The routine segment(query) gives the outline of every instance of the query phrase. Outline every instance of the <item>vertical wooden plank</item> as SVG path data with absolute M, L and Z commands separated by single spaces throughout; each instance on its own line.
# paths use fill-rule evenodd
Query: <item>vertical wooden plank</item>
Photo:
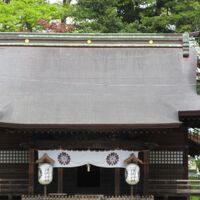
M 63 193 L 63 168 L 58 168 L 58 188 L 57 189 L 58 193 Z
M 150 151 L 148 150 L 144 150 L 143 153 L 143 160 L 144 164 L 143 168 L 144 176 L 143 181 L 144 179 L 143 184 L 143 194 L 146 195 L 148 194 L 148 188 L 149 172 L 149 167 L 150 155 Z
M 120 168 L 115 168 L 115 196 L 119 196 L 120 194 Z
M 188 147 L 184 147 L 186 148 L 183 148 L 183 160 L 184 170 L 184 174 L 182 178 L 182 179 L 187 180 L 188 178 L 188 157 L 189 151 Z
M 189 135 L 188 130 L 186 127 L 183 131 L 184 133 L 184 140 L 185 138 L 184 142 L 183 155 L 184 173 L 183 178 L 184 179 L 186 179 L 184 180 L 188 179 L 188 157 L 189 153 L 188 140 L 188 133 Z
M 34 156 L 35 152 L 34 149 L 29 149 L 29 175 L 28 179 L 29 177 L 28 184 L 28 193 L 30 194 L 34 194 Z

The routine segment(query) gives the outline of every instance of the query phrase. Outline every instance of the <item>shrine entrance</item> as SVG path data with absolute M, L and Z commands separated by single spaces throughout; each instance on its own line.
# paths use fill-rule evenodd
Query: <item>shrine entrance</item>
M 71 151 L 63 150 L 62 152 L 59 150 L 50 150 L 37 152 L 39 160 L 44 154 L 48 154 L 51 159 L 55 160 L 53 171 L 53 180 L 47 187 L 47 194 L 56 194 L 79 195 L 85 194 L 114 195 L 130 195 L 130 186 L 126 183 L 125 178 L 125 167 L 124 160 L 127 159 L 133 152 L 138 158 L 138 152 L 132 151 L 115 150 L 109 151 Z M 34 176 L 35 189 L 34 194 L 43 194 L 43 186 L 38 183 L 37 177 L 38 169 L 35 165 Z M 134 194 L 143 194 L 143 185 L 144 181 L 141 180 L 137 186 L 134 186 Z M 143 178 L 143 169 L 141 169 L 141 179 Z
M 83 195 L 95 194 L 102 195 L 100 194 L 109 195 L 113 195 L 114 193 L 115 186 L 114 179 L 114 170 L 110 168 L 102 168 L 91 165 L 89 172 L 86 165 L 78 167 L 74 168 L 63 168 L 63 189 L 62 193 L 64 193 L 72 195 L 80 195 L 85 194 Z
M 89 166 L 85 165 L 87 166 L 82 166 L 77 168 L 77 187 L 82 188 L 93 187 L 100 187 L 101 179 L 100 181 L 101 175 L 100 168 L 92 165 Z

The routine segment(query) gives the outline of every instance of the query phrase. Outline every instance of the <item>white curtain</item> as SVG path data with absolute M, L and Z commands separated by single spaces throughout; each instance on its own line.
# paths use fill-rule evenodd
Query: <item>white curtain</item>
M 133 152 L 135 156 L 138 157 L 138 152 L 134 151 L 121 150 L 105 151 L 89 151 L 91 150 L 85 151 L 78 151 L 58 150 L 39 150 L 38 153 L 38 158 L 41 158 L 45 153 L 51 158 L 55 161 L 55 162 L 53 166 L 58 168 L 63 167 L 76 167 L 84 165 L 89 164 L 100 167 L 109 168 L 125 168 L 124 160 L 128 158 Z

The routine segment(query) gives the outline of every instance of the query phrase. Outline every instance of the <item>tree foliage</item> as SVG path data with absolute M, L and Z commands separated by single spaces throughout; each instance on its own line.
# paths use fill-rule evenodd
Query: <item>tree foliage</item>
M 200 19 L 199 21 L 200 13 L 200 2 L 197 0 L 158 0 L 150 6 L 151 10 L 151 12 L 150 16 L 145 13 L 144 14 L 141 20 L 142 27 L 141 31 L 142 30 L 146 32 L 173 32 L 198 31 L 200 27 Z
M 153 32 L 170 32 L 199 31 L 200 27 L 200 0 L 78 0 L 77 5 L 70 5 L 71 0 L 63 0 L 63 4 L 49 4 L 47 0 L 0 0 L 0 31 L 35 31 L 45 28 L 37 24 L 37 22 L 40 18 L 49 22 L 52 19 L 61 19 L 61 21 L 65 23 L 65 19 L 70 16 L 74 19 L 76 32 Z
M 111 0 L 79 0 L 75 10 L 74 15 L 78 24 L 78 30 L 84 31 L 101 32 L 175 32 L 194 31 L 198 31 L 200 28 L 200 4 L 199 0 Z
M 77 23 L 77 30 L 81 32 L 118 32 L 122 29 L 123 25 L 122 18 L 118 17 L 117 8 L 117 0 L 95 0 L 95 2 L 92 0 L 81 0 L 76 6 L 72 15 L 74 16 L 75 20 Z
M 196 160 L 196 163 L 199 170 L 200 170 L 200 158 Z
M 64 15 L 64 11 L 63 7 L 55 6 L 57 5 L 50 4 L 44 0 L 11 0 L 10 2 L 8 1 L 0 2 L 0 31 L 36 31 L 41 29 L 43 27 L 37 24 L 39 19 L 44 19 L 49 21 L 52 19 L 60 19 Z

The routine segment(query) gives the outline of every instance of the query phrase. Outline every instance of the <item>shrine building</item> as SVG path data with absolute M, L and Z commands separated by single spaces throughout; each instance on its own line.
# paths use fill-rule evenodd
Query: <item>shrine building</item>
M 197 93 L 196 71 L 199 64 L 199 48 L 197 43 L 189 33 L 179 34 L 65 34 L 15 33 L 0 33 L 0 198 L 24 198 L 28 200 L 29 196 L 37 200 L 38 195 L 43 195 L 44 188 L 38 181 L 38 166 L 43 158 L 53 164 L 53 179 L 46 189 L 47 195 L 71 195 L 76 200 L 77 195 L 97 195 L 99 199 L 104 199 L 108 196 L 118 197 L 123 196 L 129 196 L 132 189 L 133 194 L 155 199 L 188 199 L 190 193 L 200 194 L 200 187 L 195 189 L 189 188 L 188 173 L 188 154 L 193 155 L 200 152 L 200 138 L 194 138 L 189 134 L 188 128 L 200 128 L 200 97 Z M 125 179 L 126 160 L 133 156 L 140 169 L 139 183 L 130 188 Z

